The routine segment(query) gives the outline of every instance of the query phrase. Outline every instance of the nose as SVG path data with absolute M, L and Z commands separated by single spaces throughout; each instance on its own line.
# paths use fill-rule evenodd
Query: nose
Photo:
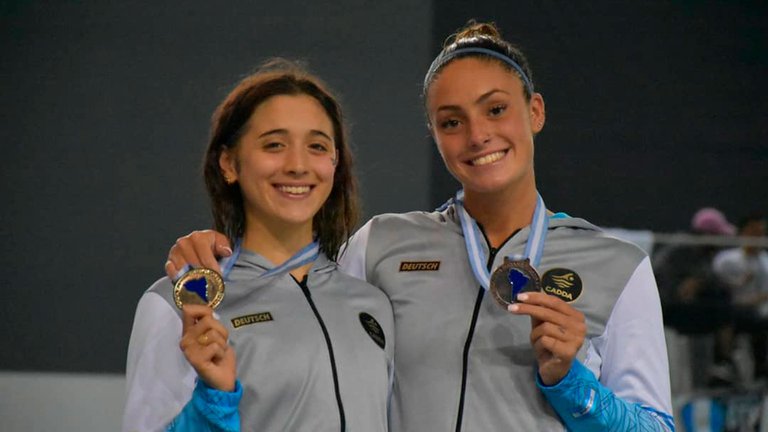
M 303 146 L 297 145 L 291 145 L 286 153 L 286 160 L 284 168 L 289 175 L 296 176 L 302 176 L 308 172 L 308 161 L 307 159 L 308 155 Z
M 481 118 L 476 118 L 467 120 L 468 124 L 467 124 L 469 136 L 469 144 L 473 147 L 483 147 L 491 140 L 490 126 L 488 122 Z

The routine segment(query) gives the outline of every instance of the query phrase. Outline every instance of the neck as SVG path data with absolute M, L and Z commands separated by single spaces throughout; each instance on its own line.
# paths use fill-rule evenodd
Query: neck
M 291 224 L 283 224 L 279 222 L 270 222 L 246 216 L 246 227 L 243 239 L 243 247 L 259 254 L 275 265 L 280 265 L 289 259 L 296 253 L 312 241 L 313 232 L 311 223 L 298 226 Z
M 537 201 L 537 193 L 534 182 L 523 187 L 513 187 L 508 190 L 484 193 L 465 191 L 465 207 L 467 211 L 482 227 L 491 247 L 497 248 L 515 231 L 531 224 Z

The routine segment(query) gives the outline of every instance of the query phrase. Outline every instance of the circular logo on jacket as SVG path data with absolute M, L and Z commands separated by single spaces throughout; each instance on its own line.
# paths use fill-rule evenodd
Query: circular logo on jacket
M 363 327 L 366 332 L 371 338 L 380 348 L 384 349 L 386 344 L 385 335 L 380 325 L 373 316 L 367 313 L 363 312 L 359 314 L 360 321 Z
M 566 302 L 572 302 L 579 298 L 582 292 L 582 282 L 578 274 L 573 270 L 562 268 L 554 268 L 543 274 L 542 281 L 542 290 L 548 294 L 559 298 Z

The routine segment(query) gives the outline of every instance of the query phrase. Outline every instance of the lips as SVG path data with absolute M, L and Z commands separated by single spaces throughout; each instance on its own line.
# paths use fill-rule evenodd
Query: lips
M 480 166 L 489 164 L 497 161 L 503 158 L 509 150 L 502 150 L 495 152 L 482 156 L 478 157 L 469 161 L 468 164 L 474 166 Z

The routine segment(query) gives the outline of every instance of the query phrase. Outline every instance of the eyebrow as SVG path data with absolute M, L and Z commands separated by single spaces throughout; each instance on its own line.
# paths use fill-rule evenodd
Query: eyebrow
M 491 89 L 491 90 L 481 95 L 476 99 L 474 103 L 478 104 L 482 103 L 488 99 L 496 93 L 500 93 L 509 94 L 507 91 L 499 89 Z M 437 109 L 438 112 L 443 111 L 459 111 L 462 109 L 456 105 L 443 105 Z
M 289 135 L 289 131 L 286 129 L 274 129 L 264 132 L 257 137 L 260 138 L 271 135 L 281 135 L 285 136 Z M 320 136 L 325 138 L 331 141 L 334 139 L 326 133 L 320 130 L 313 129 L 309 131 L 309 136 Z

